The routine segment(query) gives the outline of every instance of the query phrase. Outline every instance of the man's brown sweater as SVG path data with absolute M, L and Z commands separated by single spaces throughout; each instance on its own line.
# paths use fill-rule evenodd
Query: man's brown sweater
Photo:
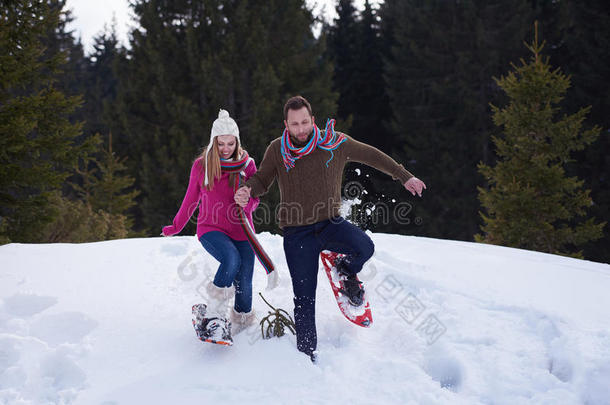
M 373 167 L 391 176 L 403 184 L 413 175 L 387 155 L 374 147 L 360 142 L 346 135 L 348 139 L 333 151 L 334 157 L 326 164 L 331 158 L 331 152 L 318 148 L 295 162 L 295 167 L 287 171 L 281 155 L 281 138 L 274 139 L 268 147 L 257 172 L 245 184 L 251 188 L 251 196 L 257 197 L 267 192 L 274 180 L 278 179 L 281 200 L 277 213 L 280 228 L 294 226 L 307 225 L 338 216 L 341 203 L 341 185 L 344 168 L 347 162 L 359 162 Z

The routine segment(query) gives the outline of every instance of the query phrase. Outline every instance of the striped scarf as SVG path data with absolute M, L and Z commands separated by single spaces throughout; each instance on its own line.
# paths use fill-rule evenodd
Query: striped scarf
M 283 158 L 283 162 L 287 171 L 294 167 L 297 160 L 309 154 L 317 148 L 323 149 L 331 152 L 331 157 L 326 163 L 327 168 L 329 162 L 333 159 L 334 155 L 333 151 L 342 143 L 347 140 L 346 136 L 342 134 L 336 134 L 334 129 L 335 119 L 328 119 L 323 134 L 315 124 L 313 128 L 313 135 L 307 144 L 302 147 L 298 147 L 294 146 L 290 138 L 288 129 L 285 127 L 281 140 L 281 153 Z
M 244 149 L 242 156 L 238 160 L 220 158 L 220 164 L 222 172 L 234 173 L 238 173 L 242 172 L 246 168 L 249 161 L 249 157 L 248 153 Z
M 268 274 L 274 271 L 275 267 L 269 255 L 264 250 L 257 238 L 254 230 L 251 226 L 242 207 L 236 206 L 240 224 L 245 233 L 250 245 L 259 261 L 267 273 Z M 223 172 L 238 174 L 238 178 L 234 185 L 234 192 L 243 185 L 245 177 L 242 173 L 248 165 L 250 159 L 248 154 L 245 150 L 241 158 L 237 160 L 225 159 L 220 158 L 221 168 Z
M 275 270 L 275 266 L 270 257 L 265 251 L 257 238 L 254 230 L 250 224 L 242 207 L 237 206 L 240 225 L 245 233 L 251 247 L 255 255 L 267 274 L 269 274 Z M 239 182 L 235 182 L 235 191 L 244 184 L 244 176 L 240 175 L 239 178 Z

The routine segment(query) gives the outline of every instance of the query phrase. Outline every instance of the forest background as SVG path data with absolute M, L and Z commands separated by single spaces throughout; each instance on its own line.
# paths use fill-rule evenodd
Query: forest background
M 128 46 L 121 45 L 112 26 L 97 36 L 90 54 L 67 27 L 72 18 L 63 0 L 15 1 L 2 1 L 0 36 L 0 242 L 75 242 L 158 235 L 162 226 L 171 222 L 184 195 L 191 164 L 208 141 L 211 125 L 221 107 L 229 110 L 239 124 L 243 145 L 259 163 L 268 144 L 283 133 L 282 108 L 287 98 L 300 93 L 311 101 L 318 126 L 323 127 L 328 117 L 337 119 L 337 129 L 383 150 L 428 184 L 423 199 L 413 197 L 388 177 L 362 165 L 351 164 L 345 174 L 345 197 L 362 201 L 351 214 L 355 223 L 373 231 L 469 241 L 478 240 L 610 262 L 608 231 L 604 225 L 610 217 L 608 134 L 610 127 L 610 5 L 606 1 L 538 0 L 399 0 L 390 0 L 358 11 L 352 1 L 336 1 L 337 18 L 331 22 L 321 21 L 302 0 L 132 0 L 135 19 Z M 508 107 L 516 99 L 501 79 L 534 60 L 530 47 L 536 34 L 543 45 L 539 56 L 569 84 L 559 98 L 539 101 L 551 107 L 555 122 L 576 117 L 571 153 L 546 163 L 561 169 L 562 179 L 581 179 L 576 184 L 584 207 L 545 225 L 562 231 L 566 243 L 554 247 L 494 239 L 490 222 L 501 218 L 483 194 L 507 186 L 491 181 L 484 169 L 507 159 L 499 150 L 497 140 L 510 138 L 511 123 L 498 124 L 496 108 Z M 257 231 L 279 232 L 273 215 L 280 196 L 274 185 L 255 216 Z M 512 194 L 536 201 L 541 213 L 558 209 L 544 204 L 545 199 L 518 191 Z M 568 236 L 583 224 L 590 226 L 585 238 Z M 519 209 L 513 209 L 505 228 L 519 222 Z M 553 145 L 553 128 L 541 142 Z M 183 233 L 195 233 L 194 218 Z M 542 112 L 536 118 L 538 124 L 547 122 Z M 520 182 L 519 173 L 512 173 L 512 183 Z M 525 226 L 540 227 L 530 219 Z M 575 196 L 566 190 L 565 201 Z M 512 149 L 526 149 L 522 143 Z

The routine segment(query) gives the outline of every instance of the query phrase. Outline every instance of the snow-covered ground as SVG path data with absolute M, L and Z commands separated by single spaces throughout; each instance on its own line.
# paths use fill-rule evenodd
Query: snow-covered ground
M 610 404 L 610 265 L 488 245 L 383 234 L 372 234 L 377 253 L 361 273 L 373 308 L 374 324 L 365 330 L 342 318 L 323 272 L 319 274 L 317 313 L 320 358 L 316 366 L 296 350 L 294 335 L 262 341 L 258 327 L 238 335 L 232 348 L 198 342 L 191 324 L 190 305 L 204 301 L 204 284 L 213 274 L 217 262 L 204 252 L 194 236 L 121 240 L 87 244 L 7 245 L 0 247 L 0 404 L 150 404 L 275 403 L 516 404 Z M 274 305 L 292 311 L 291 286 L 279 236 L 265 233 L 259 236 L 277 265 L 282 279 L 279 288 L 265 293 L 265 272 L 256 264 L 254 286 Z M 266 306 L 256 294 L 253 303 L 260 317 L 267 314 Z

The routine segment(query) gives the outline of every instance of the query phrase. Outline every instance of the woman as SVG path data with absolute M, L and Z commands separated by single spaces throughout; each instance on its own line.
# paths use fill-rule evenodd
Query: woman
M 207 287 L 209 302 L 205 305 L 197 305 L 193 307 L 195 329 L 202 340 L 214 343 L 232 344 L 231 325 L 235 334 L 249 326 L 254 320 L 254 313 L 252 309 L 252 282 L 254 259 L 254 253 L 242 228 L 238 212 L 238 207 L 234 202 L 234 190 L 243 182 L 257 172 L 255 162 L 240 145 L 239 128 L 227 111 L 221 109 L 212 127 L 210 142 L 192 166 L 188 188 L 180 208 L 171 225 L 164 227 L 162 232 L 163 236 L 171 236 L 181 231 L 199 205 L 197 235 L 203 247 L 221 263 L 213 280 Z M 245 216 L 252 226 L 252 212 L 258 206 L 259 198 L 252 198 L 244 208 Z M 234 294 L 235 298 L 229 324 L 226 313 L 230 300 Z

